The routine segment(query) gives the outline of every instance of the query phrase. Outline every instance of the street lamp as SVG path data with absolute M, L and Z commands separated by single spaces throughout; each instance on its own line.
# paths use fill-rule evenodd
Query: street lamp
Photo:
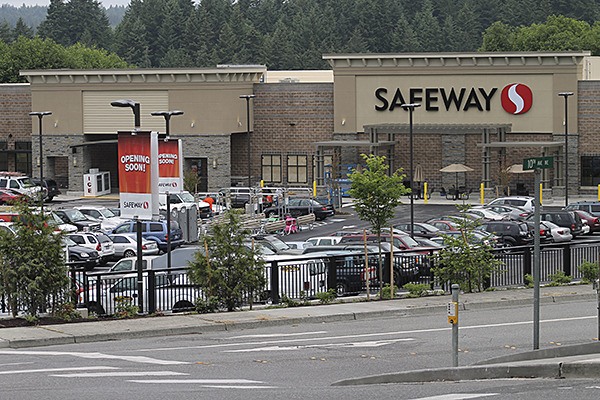
M 165 141 L 169 140 L 170 132 L 170 120 L 172 116 L 177 115 L 182 115 L 185 113 L 180 110 L 174 110 L 172 111 L 163 111 L 151 112 L 151 116 L 162 116 L 165 118 L 166 126 L 166 134 Z M 167 227 L 169 233 L 171 228 L 171 209 L 170 194 L 168 191 L 164 194 L 166 195 L 167 217 Z M 169 234 L 167 236 L 167 267 L 170 271 L 172 265 L 171 256 L 171 235 Z
M 133 100 L 117 100 L 111 102 L 111 106 L 116 107 L 130 107 L 134 114 L 134 130 L 133 134 L 139 130 L 141 126 L 140 117 L 140 103 Z
M 43 214 L 44 193 L 43 192 L 45 188 L 44 182 L 43 167 L 43 157 L 42 134 L 42 121 L 43 117 L 47 115 L 51 115 L 53 113 L 50 111 L 45 111 L 41 112 L 30 112 L 29 115 L 32 116 L 37 116 L 39 121 L 39 160 L 40 178 L 40 182 L 42 190 L 41 197 L 41 213 Z
M 419 103 L 411 103 L 407 104 L 402 104 L 401 107 L 405 110 L 409 111 L 409 174 L 409 179 L 411 191 L 410 198 L 410 236 L 414 238 L 414 196 L 413 189 L 414 191 L 413 178 L 413 152 L 413 115 L 414 109 L 422 105 Z
M 247 126 L 247 161 L 248 183 L 248 187 L 251 187 L 251 159 L 250 161 L 251 153 L 250 130 L 250 108 L 249 104 L 251 99 L 256 97 L 253 93 L 248 95 L 242 95 L 238 96 L 246 100 Z
M 569 203 L 568 198 L 568 168 L 569 170 L 568 163 L 568 97 L 573 95 L 573 92 L 561 92 L 557 95 L 564 97 L 564 124 L 565 146 L 565 154 L 564 158 L 565 162 L 565 178 L 564 176 L 565 182 L 565 207 L 567 207 Z
M 165 118 L 166 126 L 166 139 L 168 139 L 170 135 L 170 120 L 172 116 L 183 115 L 184 113 L 183 111 L 179 110 L 174 110 L 172 111 L 161 111 L 151 112 L 152 117 L 153 116 L 162 116 Z

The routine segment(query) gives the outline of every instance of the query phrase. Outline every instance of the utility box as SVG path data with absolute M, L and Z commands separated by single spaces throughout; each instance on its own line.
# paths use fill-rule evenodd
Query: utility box
M 111 193 L 110 178 L 110 172 L 106 171 L 98 171 L 98 169 L 90 169 L 89 173 L 83 175 L 84 183 L 84 196 L 97 196 L 109 194 Z

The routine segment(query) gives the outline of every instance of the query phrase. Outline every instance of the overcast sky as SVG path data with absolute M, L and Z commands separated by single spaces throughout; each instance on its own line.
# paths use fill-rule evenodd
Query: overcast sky
M 0 4 L 8 4 L 16 7 L 20 7 L 24 4 L 28 6 L 37 5 L 43 5 L 47 6 L 51 2 L 48 0 L 0 0 Z M 100 0 L 100 4 L 101 3 L 107 8 L 113 5 L 128 5 L 130 0 Z

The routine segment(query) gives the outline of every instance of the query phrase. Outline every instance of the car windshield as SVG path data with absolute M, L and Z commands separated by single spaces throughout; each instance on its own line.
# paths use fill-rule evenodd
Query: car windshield
M 26 188 L 30 188 L 36 186 L 37 186 L 32 180 L 31 178 L 20 178 L 19 180 L 21 183 L 22 187 Z
M 412 238 L 410 236 L 406 235 L 407 236 L 402 236 L 402 240 L 407 247 L 411 248 L 418 247 L 420 246 L 418 242 L 417 242 Z
M 179 193 L 179 197 L 181 198 L 183 202 L 191 203 L 195 202 L 194 196 L 192 195 L 190 194 L 192 193 L 182 192 L 184 193 Z
M 98 209 L 98 211 L 103 217 L 108 218 L 114 217 L 116 216 L 111 210 L 106 208 L 107 209 Z
M 63 210 L 63 211 L 71 221 L 76 222 L 84 221 L 88 221 L 88 218 L 84 217 L 86 216 L 78 210 L 72 209 L 74 210 Z
M 73 240 L 66 236 L 62 238 L 64 245 L 69 246 L 75 246 L 78 244 L 73 241 Z

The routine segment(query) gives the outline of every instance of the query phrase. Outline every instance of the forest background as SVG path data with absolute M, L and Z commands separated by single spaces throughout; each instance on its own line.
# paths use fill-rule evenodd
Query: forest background
M 321 55 L 329 53 L 371 53 L 507 51 L 566 51 L 589 50 L 595 55 L 600 55 L 600 0 L 425 0 L 418 2 L 410 0 L 236 0 L 132 0 L 127 7 L 113 6 L 106 9 L 96 0 L 51 0 L 49 6 L 0 6 L 0 82 L 23 82 L 17 73 L 21 69 L 83 68 L 214 67 L 220 64 L 266 65 L 270 70 L 329 69 Z

